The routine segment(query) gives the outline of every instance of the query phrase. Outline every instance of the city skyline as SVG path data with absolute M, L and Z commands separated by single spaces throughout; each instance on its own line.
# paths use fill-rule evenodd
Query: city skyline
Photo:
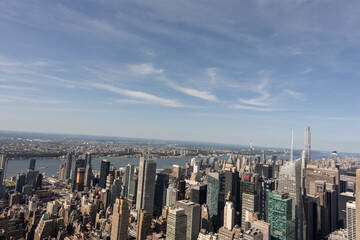
M 0 40 L 0 93 L 1 129 L 34 132 L 47 132 L 94 135 L 227 143 L 248 145 L 252 139 L 256 146 L 290 148 L 291 130 L 294 130 L 294 149 L 303 149 L 303 126 L 312 126 L 312 149 L 345 152 L 358 152 L 360 130 L 358 126 L 360 101 L 355 96 L 360 86 L 357 80 L 359 74 L 357 60 L 359 48 L 359 37 L 353 29 L 357 29 L 360 22 L 357 16 L 358 2 L 322 2 L 298 1 L 293 4 L 283 1 L 270 2 L 256 1 L 242 3 L 230 1 L 225 3 L 184 1 L 173 3 L 163 1 L 149 2 L 127 1 L 90 1 L 79 3 L 64 0 L 60 3 L 44 1 L 2 1 L 0 5 L 0 29 L 5 33 Z

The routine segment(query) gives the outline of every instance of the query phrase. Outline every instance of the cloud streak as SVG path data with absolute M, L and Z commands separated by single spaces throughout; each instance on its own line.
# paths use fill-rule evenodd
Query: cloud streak
M 111 85 L 105 84 L 95 83 L 91 83 L 90 86 L 96 87 L 102 89 L 118 94 L 119 94 L 143 101 L 147 101 L 149 103 L 165 106 L 170 107 L 181 107 L 182 105 L 176 100 L 172 99 L 168 99 L 156 96 L 152 94 L 147 93 L 140 91 L 126 90 L 128 89 L 119 88 Z
M 158 74 L 163 73 L 163 69 L 158 69 L 153 66 L 153 64 L 145 63 L 147 64 L 131 65 L 129 67 L 133 72 L 138 74 L 145 75 Z

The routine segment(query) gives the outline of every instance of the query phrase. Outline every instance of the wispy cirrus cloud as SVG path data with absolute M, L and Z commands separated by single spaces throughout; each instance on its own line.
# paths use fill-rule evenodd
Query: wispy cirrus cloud
M 303 97 L 303 94 L 299 92 L 294 91 L 289 89 L 284 89 L 284 93 L 294 98 L 295 98 L 299 99 Z
M 251 106 L 239 104 L 234 104 L 230 106 L 232 107 L 231 108 L 237 109 L 250 110 L 261 111 L 265 112 L 274 111 L 283 111 L 287 109 L 276 108 L 274 108 L 268 107 L 270 108 L 264 107 Z
M 183 105 L 174 99 L 170 99 L 159 97 L 155 95 L 147 93 L 140 91 L 135 91 L 116 87 L 111 85 L 98 83 L 90 83 L 90 86 L 95 87 L 126 96 L 136 99 L 144 101 L 146 101 L 149 103 L 165 106 L 170 107 L 180 107 Z
M 143 75 L 158 74 L 159 74 L 163 73 L 163 69 L 158 69 L 154 67 L 152 63 L 146 63 L 144 64 L 134 65 L 130 65 L 129 68 L 135 73 Z
M 182 87 L 173 83 L 169 81 L 166 81 L 167 84 L 172 88 L 180 92 L 193 97 L 202 99 L 207 101 L 214 102 L 220 102 L 220 101 L 215 95 L 211 93 L 206 91 L 202 91 L 195 89 Z

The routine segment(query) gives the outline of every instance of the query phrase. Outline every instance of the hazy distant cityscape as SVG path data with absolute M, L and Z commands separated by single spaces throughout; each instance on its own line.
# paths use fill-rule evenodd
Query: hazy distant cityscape
M 360 177 L 360 156 L 356 154 L 339 154 L 335 151 L 323 152 L 311 150 L 311 134 L 308 126 L 305 130 L 305 145 L 301 155 L 294 151 L 292 144 L 290 149 L 260 148 L 218 144 L 194 143 L 136 139 L 20 133 L 6 133 L 1 138 L 0 176 L 2 177 L 0 206 L 3 213 L 0 218 L 0 238 L 5 239 L 179 239 L 197 239 L 201 240 L 232 239 L 356 239 L 357 217 L 355 201 L 359 194 L 357 181 Z

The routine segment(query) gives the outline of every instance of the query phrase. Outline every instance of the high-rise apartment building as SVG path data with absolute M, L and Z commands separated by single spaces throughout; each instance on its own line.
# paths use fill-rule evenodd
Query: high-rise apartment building
M 156 160 L 148 156 L 148 158 L 142 157 L 140 159 L 139 169 L 138 182 L 137 194 L 136 207 L 137 210 L 145 210 L 153 217 L 154 195 L 155 190 L 155 186 L 156 164 L 157 166 Z
M 169 213 L 167 221 L 167 235 L 166 239 L 169 240 L 185 240 L 187 231 L 186 232 L 187 224 L 187 217 L 185 213 L 185 210 L 181 208 L 170 208 Z
M 347 227 L 348 240 L 357 240 L 356 235 L 356 203 L 354 202 L 347 202 L 346 207 L 346 217 Z
M 126 239 L 128 238 L 128 234 L 129 214 L 130 212 L 127 200 L 124 197 L 120 196 L 122 197 L 116 199 L 113 209 L 112 224 L 111 236 L 111 240 Z

